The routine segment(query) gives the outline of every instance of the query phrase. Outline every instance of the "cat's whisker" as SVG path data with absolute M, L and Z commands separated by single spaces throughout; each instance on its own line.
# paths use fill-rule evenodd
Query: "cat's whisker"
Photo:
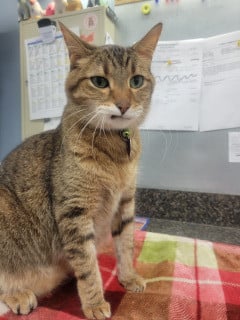
M 64 119 L 66 120 L 72 117 L 75 118 L 77 114 L 78 115 L 80 113 L 84 112 L 88 110 L 88 106 L 86 105 L 81 105 L 81 108 L 80 108 L 73 112 L 68 115 L 64 115 Z M 76 106 L 72 105 L 69 107 L 73 108 Z
M 90 120 L 89 117 L 90 116 L 96 114 L 95 110 L 77 119 L 67 131 L 62 140 L 62 145 L 63 147 L 63 142 L 66 137 L 70 134 L 74 127 L 78 125 L 78 124 L 82 122 L 83 123 L 86 119 L 89 119 L 85 125 L 84 126 L 81 130 L 76 139 L 76 145 L 79 139 L 80 139 L 83 132 L 88 124 L 92 121 L 95 116 L 91 117 Z M 74 114 L 75 116 L 84 111 L 88 109 L 82 109 L 77 111 Z M 61 148 L 61 153 L 62 151 L 62 146 Z
M 79 124 L 80 122 L 84 122 L 84 120 L 89 118 L 90 115 L 95 113 L 95 111 L 91 111 L 93 112 L 87 114 L 87 115 L 82 116 L 82 117 L 77 119 L 77 121 L 75 121 L 71 127 L 67 130 L 66 134 L 69 134 L 73 128 Z
M 61 155 L 62 154 L 62 150 L 64 142 L 67 136 L 71 131 L 74 127 L 74 126 L 78 124 L 79 118 L 78 121 L 75 122 L 67 131 L 64 135 L 62 139 L 60 150 Z M 87 105 L 85 109 L 82 108 L 67 116 L 65 116 L 65 120 L 70 118 L 71 117 L 75 117 L 79 115 L 81 113 L 87 110 Z
M 67 131 L 68 134 L 78 123 L 83 122 L 85 122 L 82 120 L 88 119 L 91 114 L 95 113 L 95 111 L 94 111 L 90 113 L 89 113 L 86 115 L 80 118 L 79 117 L 75 123 L 74 121 L 74 123 Z
M 168 140 L 166 135 L 164 131 L 161 130 L 160 133 L 164 140 L 164 148 L 161 150 L 163 150 L 160 162 L 161 165 L 164 161 L 168 150 Z
M 99 118 L 99 119 L 93 133 L 92 140 L 92 153 L 94 157 L 94 141 L 96 133 L 97 130 L 101 121 L 101 118 Z
M 95 111 L 93 111 L 89 113 L 88 114 L 83 116 L 73 123 L 73 124 L 67 131 L 64 135 L 62 139 L 60 150 L 61 155 L 62 153 L 64 143 L 64 141 L 74 128 L 77 125 L 81 122 L 84 122 L 84 120 L 89 118 L 90 115 L 95 113 Z M 70 116 L 65 117 L 65 119 L 69 118 L 74 115 L 74 117 L 78 116 L 81 112 L 85 112 L 88 108 L 81 108 L 81 109 L 76 111 L 72 114 L 68 115 Z M 76 139 L 78 141 L 81 135 L 81 132 Z M 85 106 L 84 104 L 83 106 Z
M 66 116 L 65 114 L 64 117 L 65 121 L 70 118 L 74 118 L 83 112 L 85 112 L 87 109 L 87 105 L 86 108 L 82 108 L 82 107 L 81 105 L 81 109 L 78 110 L 73 112 L 74 113 L 70 113 L 70 114 Z M 67 129 L 69 130 L 72 128 Z
M 101 120 L 100 133 L 103 132 L 103 134 L 105 134 L 104 127 L 105 116 L 103 114 Z
M 110 127 L 109 132 L 111 136 L 112 137 L 113 137 L 112 130 Z
M 92 121 L 93 120 L 98 116 L 98 113 L 94 112 L 91 112 L 95 114 L 89 119 L 81 130 L 80 132 L 80 136 L 82 136 L 83 133 L 86 128 Z
M 102 130 L 104 137 L 105 135 L 106 141 L 110 146 L 111 144 L 111 142 L 110 142 L 108 137 L 105 131 L 105 127 L 104 127 L 106 115 L 104 114 L 102 114 L 101 131 Z M 109 131 L 110 133 L 110 130 Z
M 75 144 L 77 145 L 79 139 L 81 139 L 83 133 L 86 128 L 91 122 L 93 119 L 94 121 L 94 117 L 95 118 L 99 115 L 95 112 L 91 112 L 89 115 L 93 113 L 95 114 L 89 119 L 81 130 L 76 139 L 76 140 Z M 81 121 L 81 120 L 82 119 L 78 120 Z
M 101 137 L 102 128 L 104 119 L 104 117 L 100 117 L 99 120 L 98 124 L 99 128 L 99 136 Z
M 160 131 L 161 134 L 164 138 L 164 147 L 163 152 L 161 158 L 160 164 L 162 164 L 165 160 L 167 153 L 167 152 L 171 151 L 172 154 L 174 154 L 178 145 L 179 139 L 179 133 L 174 133 L 170 130 L 166 131 Z M 176 139 L 174 139 L 174 138 L 176 134 Z

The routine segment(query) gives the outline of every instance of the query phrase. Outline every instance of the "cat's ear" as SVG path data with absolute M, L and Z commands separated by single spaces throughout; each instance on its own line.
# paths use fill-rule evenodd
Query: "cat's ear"
M 162 29 L 162 23 L 158 23 L 139 41 L 135 44 L 134 45 L 133 47 L 138 54 L 139 55 L 150 60 L 152 59 L 153 53 L 155 49 L 159 39 Z
M 90 55 L 92 52 L 96 47 L 87 43 L 80 39 L 80 37 L 70 30 L 62 23 L 59 20 L 59 25 L 65 41 L 66 45 L 68 49 L 70 61 L 71 66 L 73 66 L 77 60 L 85 57 Z

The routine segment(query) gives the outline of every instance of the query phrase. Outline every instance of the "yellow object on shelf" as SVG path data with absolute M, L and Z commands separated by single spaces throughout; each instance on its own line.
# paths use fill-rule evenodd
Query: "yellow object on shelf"
M 143 4 L 141 8 L 141 12 L 145 15 L 147 15 L 151 12 L 151 8 L 150 4 L 146 3 L 144 4 Z

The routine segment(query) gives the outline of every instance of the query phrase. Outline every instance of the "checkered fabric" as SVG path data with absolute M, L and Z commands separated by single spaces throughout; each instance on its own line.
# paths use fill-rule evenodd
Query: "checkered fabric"
M 111 245 L 99 257 L 99 263 L 104 285 L 106 299 L 111 303 L 113 320 L 232 320 L 240 320 L 240 247 L 187 238 L 173 236 L 140 231 L 135 232 L 135 264 L 137 271 L 147 279 L 147 290 L 143 293 L 134 293 L 126 292 L 118 282 L 116 275 L 116 262 Z M 59 288 L 49 296 L 40 301 L 38 308 L 27 316 L 16 316 L 10 312 L 2 316 L 0 320 L 12 319 L 25 320 L 75 320 L 84 319 L 76 289 L 76 284 L 73 280 Z

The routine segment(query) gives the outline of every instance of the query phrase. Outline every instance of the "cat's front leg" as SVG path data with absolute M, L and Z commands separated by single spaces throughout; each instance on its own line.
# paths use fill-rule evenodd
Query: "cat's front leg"
M 116 215 L 112 225 L 112 233 L 115 243 L 118 265 L 118 277 L 119 281 L 127 290 L 135 292 L 143 292 L 146 286 L 145 281 L 141 276 L 137 274 L 133 266 L 134 235 L 134 214 L 135 202 L 134 197 L 126 197 L 121 200 L 118 212 Z
M 103 293 L 102 280 L 98 265 L 95 244 L 95 233 L 92 219 L 89 217 L 89 213 L 86 209 L 75 207 L 62 212 L 57 218 L 57 220 L 65 254 L 74 271 L 77 282 L 78 293 L 80 297 L 82 305 L 82 309 L 86 317 L 90 319 L 104 319 L 111 316 L 110 305 L 105 301 Z

